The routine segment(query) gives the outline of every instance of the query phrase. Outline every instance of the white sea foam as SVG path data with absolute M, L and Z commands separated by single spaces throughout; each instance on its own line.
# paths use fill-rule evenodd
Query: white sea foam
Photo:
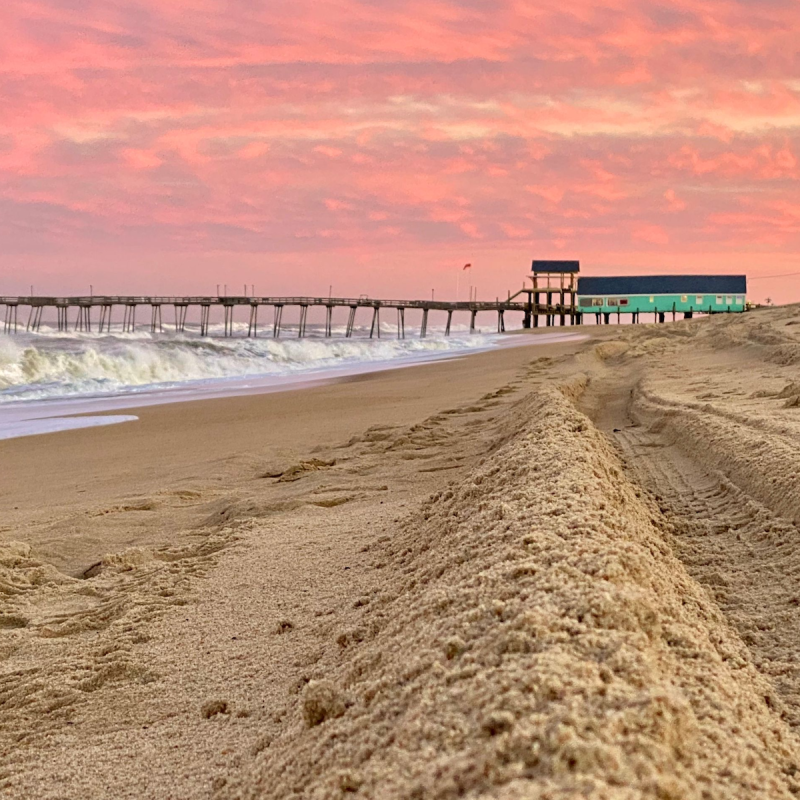
M 0 404 L 47 399 L 115 395 L 182 387 L 195 383 L 226 381 L 232 379 L 296 376 L 349 365 L 362 368 L 370 364 L 419 361 L 492 347 L 498 337 L 478 334 L 399 339 L 315 338 L 234 338 L 201 337 L 195 334 L 153 334 L 140 332 L 134 334 L 112 335 L 49 332 L 0 337 Z

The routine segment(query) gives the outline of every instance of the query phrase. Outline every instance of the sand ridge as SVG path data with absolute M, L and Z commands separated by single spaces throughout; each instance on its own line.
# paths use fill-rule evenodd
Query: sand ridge
M 337 670 L 310 682 L 303 697 L 314 713 L 297 716 L 220 795 L 226 797 L 478 797 L 789 797 L 800 788 L 794 778 L 797 742 L 774 709 L 773 689 L 749 661 L 747 651 L 715 606 L 666 546 L 657 511 L 625 477 L 621 465 L 601 436 L 561 393 L 547 388 L 530 395 L 514 409 L 513 420 L 529 419 L 462 482 L 433 496 L 382 549 L 394 572 L 381 594 L 365 607 L 362 640 L 344 650 Z

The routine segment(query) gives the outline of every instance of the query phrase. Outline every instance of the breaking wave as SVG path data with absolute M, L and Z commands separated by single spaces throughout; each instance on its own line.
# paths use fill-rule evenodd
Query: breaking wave
M 196 382 L 223 381 L 227 379 L 283 377 L 339 367 L 391 362 L 415 362 L 490 347 L 496 337 L 478 334 L 399 339 L 315 338 L 294 339 L 248 338 L 241 335 L 231 338 L 201 337 L 195 333 L 165 334 L 138 333 L 121 335 L 44 332 L 0 337 L 0 403 L 24 400 L 112 395 L 182 386 Z

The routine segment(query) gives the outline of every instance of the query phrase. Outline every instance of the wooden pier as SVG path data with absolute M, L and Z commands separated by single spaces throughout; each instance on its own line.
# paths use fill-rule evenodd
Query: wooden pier
M 566 314 L 575 323 L 574 305 L 552 305 L 550 295 L 546 304 L 536 303 L 529 293 L 521 291 L 505 300 L 458 302 L 427 300 L 381 300 L 368 298 L 209 296 L 164 297 L 146 296 L 1 297 L 3 332 L 10 335 L 21 330 L 36 332 L 40 330 L 45 314 L 50 310 L 58 331 L 133 332 L 137 325 L 137 314 L 150 332 L 162 332 L 166 324 L 177 332 L 185 332 L 191 309 L 199 323 L 199 332 L 203 337 L 209 334 L 212 309 L 221 309 L 224 336 L 229 337 L 234 335 L 235 312 L 245 310 L 248 337 L 257 337 L 263 330 L 265 312 L 273 311 L 267 326 L 274 338 L 279 338 L 284 331 L 283 314 L 286 308 L 298 308 L 297 337 L 306 337 L 309 310 L 316 307 L 325 308 L 324 337 L 333 336 L 333 315 L 335 309 L 347 309 L 346 338 L 353 337 L 358 310 L 366 309 L 370 317 L 370 338 L 381 337 L 381 312 L 396 314 L 398 338 L 406 338 L 405 312 L 413 309 L 421 312 L 419 336 L 424 339 L 428 333 L 429 315 L 434 311 L 446 313 L 445 336 L 450 335 L 453 317 L 457 313 L 468 317 L 470 333 L 475 331 L 478 314 L 494 313 L 498 332 L 506 331 L 506 312 L 518 312 L 523 315 L 522 326 L 538 325 L 538 316 L 545 316 L 547 325 L 554 325 L 557 315 L 563 326 Z M 165 324 L 163 307 L 172 308 L 173 313 Z

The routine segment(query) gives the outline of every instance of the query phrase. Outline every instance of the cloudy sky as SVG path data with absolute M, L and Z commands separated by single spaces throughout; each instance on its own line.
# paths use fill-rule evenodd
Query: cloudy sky
M 4 0 L 0 11 L 0 293 L 84 291 L 91 282 L 96 292 L 214 292 L 217 283 L 274 293 L 369 294 L 373 296 L 453 296 L 460 266 L 473 262 L 469 280 L 488 298 L 520 285 L 532 257 L 581 258 L 583 271 L 599 274 L 681 271 L 748 272 L 752 299 L 800 300 L 800 276 L 770 277 L 800 271 L 800 15 L 797 0 L 590 1 L 420 0 Z

